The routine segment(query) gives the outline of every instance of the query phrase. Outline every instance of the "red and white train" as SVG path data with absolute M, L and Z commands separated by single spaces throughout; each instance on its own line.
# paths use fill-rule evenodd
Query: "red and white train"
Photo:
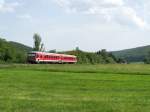
M 77 63 L 77 57 L 73 55 L 59 54 L 53 53 L 39 52 L 35 52 L 33 51 L 28 53 L 28 58 L 27 59 L 29 63 L 60 63 L 61 64 L 66 63 L 73 64 Z

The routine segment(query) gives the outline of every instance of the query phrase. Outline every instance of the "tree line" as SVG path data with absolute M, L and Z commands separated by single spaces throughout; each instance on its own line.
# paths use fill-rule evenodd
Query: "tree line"
M 3 63 L 26 63 L 27 57 L 27 53 L 30 51 L 39 51 L 53 53 L 61 53 L 73 55 L 76 55 L 78 59 L 78 63 L 81 64 L 101 64 L 118 63 L 126 63 L 126 61 L 125 60 L 116 58 L 113 54 L 108 52 L 104 49 L 101 50 L 96 52 L 86 52 L 79 49 L 79 47 L 78 46 L 75 50 L 63 52 L 58 52 L 55 50 L 45 51 L 44 43 L 42 43 L 42 39 L 40 35 L 36 33 L 33 37 L 33 41 L 34 45 L 33 48 L 26 46 L 23 45 L 18 43 L 13 42 L 9 42 L 4 39 L 0 39 L 0 62 Z
M 76 55 L 78 59 L 78 63 L 83 64 L 111 64 L 120 63 L 124 63 L 126 62 L 122 59 L 116 58 L 113 54 L 108 52 L 104 49 L 101 50 L 97 52 L 86 52 L 78 49 L 77 51 L 77 49 L 75 50 L 65 52 L 66 54 L 75 55 Z

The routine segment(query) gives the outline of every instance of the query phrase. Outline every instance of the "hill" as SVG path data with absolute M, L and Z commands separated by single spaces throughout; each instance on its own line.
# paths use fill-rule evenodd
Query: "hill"
M 148 53 L 149 51 L 150 53 L 150 44 L 149 46 L 137 47 L 138 48 L 126 49 L 127 50 L 115 51 L 111 53 L 116 56 L 118 58 L 122 58 L 126 60 L 128 62 L 143 62 Z
M 17 42 L 9 41 L 0 38 L 0 63 L 10 62 L 11 63 L 22 63 L 26 62 L 27 56 L 27 52 L 31 51 L 32 49 L 32 48 L 23 44 Z M 80 50 L 77 50 L 73 51 L 59 52 L 62 53 L 76 55 L 78 58 L 78 63 L 83 64 L 104 64 L 113 63 L 117 63 L 116 59 L 112 54 L 107 52 L 106 50 L 98 51 L 97 53 L 91 52 L 85 52 Z
M 20 43 L 14 42 L 11 41 L 11 42 L 4 39 L 0 38 L 0 63 L 9 62 L 22 63 L 26 61 L 26 56 L 27 52 L 32 50 L 32 48 L 27 46 Z
M 9 43 L 14 47 L 20 51 L 27 52 L 32 50 L 32 48 L 26 45 L 16 42 L 10 41 Z

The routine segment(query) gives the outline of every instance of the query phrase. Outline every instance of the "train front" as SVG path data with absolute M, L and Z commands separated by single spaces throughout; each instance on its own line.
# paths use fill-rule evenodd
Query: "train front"
M 27 62 L 30 63 L 36 63 L 36 53 L 34 52 L 29 52 L 27 56 Z

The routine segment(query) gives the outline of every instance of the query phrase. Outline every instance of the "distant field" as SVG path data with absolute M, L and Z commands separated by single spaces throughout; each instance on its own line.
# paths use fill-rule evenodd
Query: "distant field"
M 150 65 L 142 65 L 135 64 L 131 65 L 0 65 L 0 112 L 150 112 Z

